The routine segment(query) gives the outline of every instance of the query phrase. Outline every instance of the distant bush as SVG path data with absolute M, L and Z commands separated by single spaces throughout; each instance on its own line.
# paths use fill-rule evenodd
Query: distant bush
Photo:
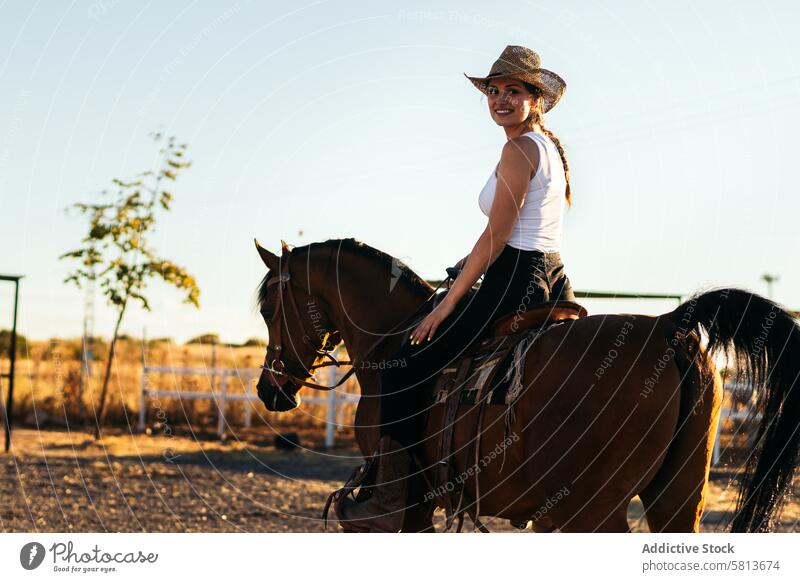
M 83 340 L 80 338 L 64 339 L 58 338 L 51 338 L 47 343 L 42 353 L 41 357 L 48 360 L 58 357 L 77 360 L 79 361 L 83 359 Z M 108 343 L 100 337 L 94 337 L 90 339 L 88 347 L 91 352 L 91 361 L 100 361 L 104 359 L 108 349 Z
M 187 341 L 185 345 L 198 344 L 219 344 L 219 335 L 215 333 L 208 333 L 195 337 Z
M 267 344 L 267 342 L 259 338 L 250 338 L 240 345 L 240 347 L 265 347 Z

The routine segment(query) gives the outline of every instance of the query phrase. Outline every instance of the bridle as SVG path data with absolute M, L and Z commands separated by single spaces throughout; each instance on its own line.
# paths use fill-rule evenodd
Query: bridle
M 289 269 L 289 254 L 284 257 L 281 257 L 281 269 L 279 274 L 266 282 L 267 287 L 275 284 L 279 285 L 278 296 L 275 310 L 271 318 L 275 332 L 275 345 L 273 346 L 271 341 L 267 348 L 265 363 L 262 368 L 270 373 L 273 386 L 281 390 L 288 380 L 297 385 L 306 386 L 319 390 L 331 390 L 342 384 L 351 375 L 352 370 L 342 377 L 336 385 L 328 387 L 307 381 L 291 373 L 286 367 L 282 360 L 282 330 L 281 319 L 283 319 L 285 304 L 284 293 L 288 294 L 290 303 L 295 315 L 304 327 L 304 343 L 309 336 L 305 331 L 304 319 L 300 313 L 291 283 L 291 275 Z M 330 348 L 326 349 L 327 337 L 331 334 L 326 330 L 325 339 L 322 346 L 314 348 L 317 354 L 330 359 L 331 361 L 313 365 L 307 370 L 312 373 L 317 369 L 325 366 L 334 365 L 339 366 L 351 364 L 353 362 L 339 362 L 332 353 Z
M 282 391 L 288 380 L 299 387 L 305 386 L 316 390 L 327 391 L 335 389 L 344 383 L 356 370 L 357 361 L 339 361 L 332 353 L 334 347 L 326 347 L 331 333 L 325 329 L 325 338 L 322 346 L 314 348 L 317 354 L 329 360 L 318 364 L 313 364 L 307 369 L 312 375 L 317 369 L 329 366 L 352 366 L 333 386 L 326 386 L 308 381 L 293 374 L 287 369 L 282 359 L 283 348 L 281 319 L 284 319 L 285 303 L 284 294 L 288 295 L 291 307 L 304 329 L 303 341 L 308 342 L 309 335 L 305 333 L 305 319 L 301 316 L 293 290 L 289 265 L 290 253 L 280 258 L 281 262 L 280 273 L 266 282 L 266 286 L 279 285 L 278 295 L 275 310 L 270 320 L 275 331 L 275 346 L 271 345 L 273 337 L 270 339 L 264 365 L 260 367 L 269 372 L 272 386 Z M 365 359 L 384 340 L 418 314 L 419 310 L 429 301 L 449 278 L 437 285 L 431 295 L 413 314 L 396 325 L 370 345 L 365 352 Z M 327 268 L 329 268 L 333 251 L 332 249 Z

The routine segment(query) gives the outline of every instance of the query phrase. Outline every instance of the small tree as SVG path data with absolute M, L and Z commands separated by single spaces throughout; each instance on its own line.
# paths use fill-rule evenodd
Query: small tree
M 131 302 L 138 301 L 144 309 L 150 311 L 150 305 L 144 293 L 148 280 L 157 277 L 185 293 L 184 302 L 199 307 L 199 289 L 194 278 L 185 269 L 166 259 L 159 257 L 145 237 L 154 231 L 158 210 L 169 211 L 174 195 L 164 187 L 165 181 L 174 182 L 183 169 L 190 167 L 191 162 L 185 159 L 188 144 L 177 144 L 175 137 L 169 137 L 160 149 L 160 166 L 158 170 L 142 172 L 133 181 L 111 180 L 115 188 L 110 202 L 93 204 L 77 203 L 71 206 L 89 217 L 89 231 L 80 248 L 63 254 L 59 259 L 73 259 L 79 262 L 78 267 L 65 279 L 65 283 L 74 282 L 80 289 L 85 282 L 96 281 L 108 302 L 117 312 L 116 322 L 109 347 L 96 421 L 95 438 L 100 437 L 100 429 L 105 419 L 107 394 L 117 340 L 126 309 Z M 164 139 L 161 133 L 151 133 L 151 137 L 158 143 Z M 109 190 L 102 190 L 103 196 L 109 196 Z

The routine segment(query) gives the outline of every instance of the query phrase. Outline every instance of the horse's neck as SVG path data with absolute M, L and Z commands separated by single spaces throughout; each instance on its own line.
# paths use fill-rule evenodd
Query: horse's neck
M 399 346 L 408 325 L 402 323 L 419 309 L 426 298 L 414 293 L 407 289 L 382 297 L 370 290 L 353 288 L 348 297 L 342 297 L 338 316 L 333 316 L 352 360 L 362 361 L 388 357 L 393 351 L 389 346 Z
M 339 266 L 338 284 L 326 286 L 331 291 L 326 299 L 332 321 L 341 334 L 351 360 L 357 363 L 356 370 L 364 395 L 374 391 L 375 383 L 360 381 L 381 368 L 379 363 L 387 358 L 399 347 L 408 324 L 403 324 L 425 301 L 428 296 L 426 291 L 415 286 L 402 275 L 391 289 L 388 273 L 378 265 L 374 265 L 371 274 L 370 269 L 358 268 L 358 263 L 350 270 L 343 261 Z

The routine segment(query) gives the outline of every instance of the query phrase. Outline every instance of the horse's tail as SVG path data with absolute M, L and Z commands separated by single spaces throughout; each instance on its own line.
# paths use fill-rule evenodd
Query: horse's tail
M 749 382 L 756 394 L 756 404 L 752 414 L 761 414 L 755 441 L 756 445 L 746 464 L 731 530 L 735 532 L 769 531 L 773 518 L 790 488 L 800 453 L 800 328 L 792 315 L 767 298 L 740 289 L 724 288 L 698 294 L 682 304 L 670 314 L 681 336 L 701 326 L 707 331 L 709 355 L 720 350 L 736 362 L 736 382 Z

